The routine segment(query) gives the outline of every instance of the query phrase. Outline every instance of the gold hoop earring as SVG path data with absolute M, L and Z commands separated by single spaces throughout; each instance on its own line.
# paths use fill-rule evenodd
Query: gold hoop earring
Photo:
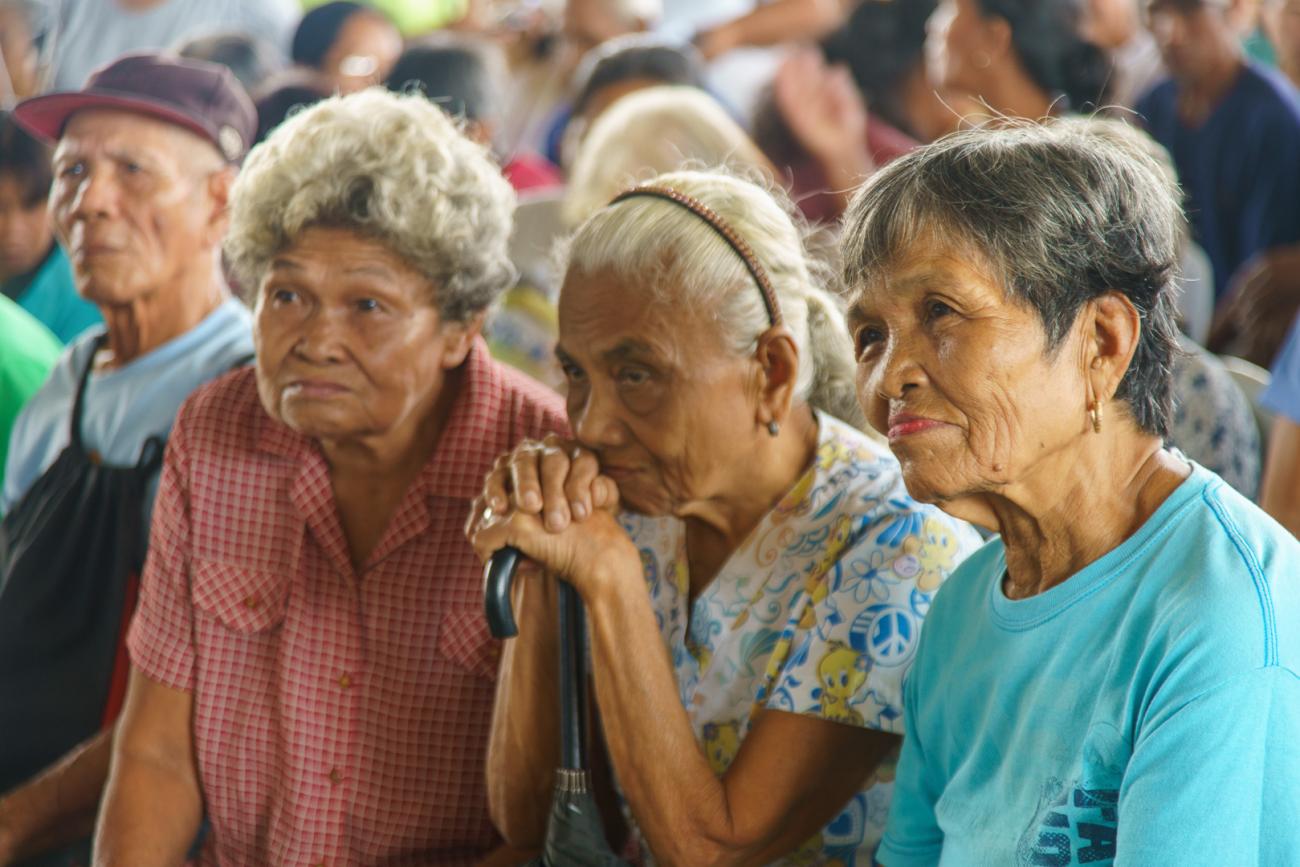
M 1093 429 L 1095 433 L 1100 433 L 1102 424 L 1103 414 L 1102 404 L 1100 399 L 1095 399 L 1090 405 L 1088 412 Z

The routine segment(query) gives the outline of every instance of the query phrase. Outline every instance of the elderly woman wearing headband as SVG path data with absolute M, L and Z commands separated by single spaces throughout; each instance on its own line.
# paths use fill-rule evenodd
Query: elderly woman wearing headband
M 881 834 L 890 791 L 889 758 L 899 744 L 901 683 L 932 593 L 978 541 L 970 528 L 910 499 L 888 450 L 835 416 L 854 415 L 851 347 L 836 303 L 818 287 L 798 232 L 786 212 L 758 186 L 724 175 L 680 171 L 624 194 L 583 223 L 572 240 L 560 300 L 558 354 L 568 381 L 568 414 L 577 441 L 550 440 L 523 445 L 499 461 L 470 520 L 469 533 L 481 557 L 509 544 L 519 548 L 541 568 L 515 584 L 521 636 L 506 644 L 488 757 L 489 801 L 497 826 L 517 848 L 540 845 L 557 754 L 555 575 L 574 585 L 588 609 L 596 703 L 614 776 L 648 860 L 674 864 L 864 863 Z

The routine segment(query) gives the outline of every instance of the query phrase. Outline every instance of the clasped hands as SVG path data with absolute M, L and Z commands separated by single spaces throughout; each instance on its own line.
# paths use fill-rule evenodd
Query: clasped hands
M 497 460 L 472 505 L 465 532 L 481 561 L 486 562 L 496 550 L 512 545 L 546 573 L 565 578 L 589 604 L 595 594 L 613 589 L 621 582 L 642 579 L 639 553 L 616 519 L 621 499 L 615 480 L 601 474 L 596 454 L 572 441 L 551 434 L 541 441 L 527 440 Z

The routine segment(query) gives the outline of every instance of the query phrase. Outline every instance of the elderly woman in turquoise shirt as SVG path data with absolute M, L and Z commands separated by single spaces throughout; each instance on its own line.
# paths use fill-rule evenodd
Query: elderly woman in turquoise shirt
M 481 557 L 512 543 L 547 571 L 518 582 L 519 638 L 506 643 L 487 765 L 493 819 L 513 847 L 540 847 L 557 752 L 554 575 L 565 576 L 588 606 L 596 699 L 610 765 L 645 860 L 663 864 L 867 864 L 883 829 L 902 714 L 901 685 L 934 590 L 979 541 L 972 529 L 908 498 L 897 463 L 880 443 L 835 416 L 862 419 L 854 399 L 852 354 L 841 312 L 819 285 L 792 220 L 770 195 L 754 185 L 722 174 L 679 172 L 624 194 L 589 218 L 572 239 L 559 306 L 559 356 L 568 381 L 568 414 L 576 440 L 526 444 L 500 461 L 471 520 L 470 534 Z
M 1046 124 L 963 132 L 897 161 L 869 181 L 850 209 L 842 252 L 855 295 L 849 316 L 859 360 L 859 395 L 874 427 L 886 431 L 911 495 L 1001 534 L 958 568 L 932 607 L 904 693 L 905 736 L 888 827 L 877 857 L 885 867 L 931 865 L 1294 864 L 1300 844 L 1300 543 L 1212 473 L 1163 445 L 1169 424 L 1180 197 L 1129 130 L 1100 121 L 1064 120 Z

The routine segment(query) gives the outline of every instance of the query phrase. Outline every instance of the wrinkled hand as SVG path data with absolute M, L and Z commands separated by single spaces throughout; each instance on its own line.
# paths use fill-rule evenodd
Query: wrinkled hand
M 865 138 L 868 119 L 866 105 L 847 69 L 841 66 L 828 67 L 818 51 L 811 49 L 803 49 L 793 54 L 782 63 L 774 80 L 774 94 L 777 106 L 790 130 L 810 154 L 823 162 L 859 163 L 866 152 Z
M 552 435 L 541 441 L 527 441 L 497 460 L 471 510 L 465 531 L 479 558 L 486 563 L 494 552 L 508 545 L 520 549 L 530 561 L 551 573 L 565 577 L 585 598 L 610 582 L 640 572 L 639 553 L 616 519 L 620 499 L 615 481 L 601 474 L 595 455 L 574 442 Z

